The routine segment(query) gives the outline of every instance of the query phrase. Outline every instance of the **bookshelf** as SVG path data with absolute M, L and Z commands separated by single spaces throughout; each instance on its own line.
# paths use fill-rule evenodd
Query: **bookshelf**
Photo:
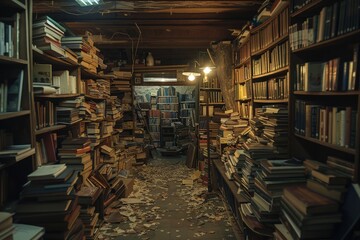
M 27 181 L 27 176 L 35 167 L 34 157 L 35 151 L 32 115 L 31 114 L 32 99 L 31 78 L 31 66 L 29 38 L 29 4 L 28 0 L 18 1 L 5 0 L 0 3 L 0 26 L 2 30 L 0 34 L 0 72 L 1 76 L 0 85 L 0 169 L 0 209 L 4 209 L 7 211 L 13 211 L 7 208 L 13 202 L 17 200 L 23 184 Z
M 311 159 L 325 163 L 330 156 L 337 157 L 355 165 L 353 182 L 359 182 L 359 122 L 358 118 L 360 98 L 359 85 L 359 47 L 360 31 L 358 21 L 352 21 L 354 17 L 358 19 L 359 14 L 356 10 L 345 7 L 350 5 L 350 1 L 333 1 L 329 2 L 318 0 L 305 4 L 304 0 L 298 3 L 292 2 L 290 6 L 290 15 L 289 32 L 291 55 L 291 70 L 293 80 L 291 106 L 292 129 L 294 133 L 292 137 L 293 146 L 292 151 L 296 157 Z M 306 36 L 300 35 L 300 31 L 304 31 Z
M 252 84 L 251 77 L 252 79 L 251 68 L 250 34 L 250 30 L 245 27 L 239 37 L 235 41 L 234 66 L 234 75 L 235 97 L 236 105 L 241 119 L 247 120 L 251 119 L 253 110 L 252 109 Z

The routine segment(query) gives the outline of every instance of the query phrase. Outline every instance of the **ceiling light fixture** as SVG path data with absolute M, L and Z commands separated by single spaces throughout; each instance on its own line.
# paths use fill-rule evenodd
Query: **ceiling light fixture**
M 192 81 L 196 79 L 194 78 L 201 76 L 201 74 L 198 69 L 197 66 L 198 65 L 199 65 L 197 61 L 193 61 L 195 62 L 192 62 L 187 70 L 182 73 L 182 75 L 183 75 L 187 76 L 189 81 Z
M 75 0 L 79 5 L 83 7 L 86 6 L 98 5 L 100 4 L 100 0 Z

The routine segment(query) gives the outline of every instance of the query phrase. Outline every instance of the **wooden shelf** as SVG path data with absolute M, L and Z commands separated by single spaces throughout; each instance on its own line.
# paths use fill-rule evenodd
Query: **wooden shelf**
M 23 116 L 30 115 L 30 110 L 24 110 L 26 111 L 12 112 L 8 112 L 0 113 L 0 120 L 2 120 L 14 118 Z
M 349 154 L 354 155 L 356 155 L 356 150 L 351 148 L 347 148 L 332 144 L 321 141 L 317 139 L 312 138 L 303 136 L 298 134 L 293 134 L 297 137 L 311 142 L 330 148 L 339 151 Z
M 96 73 L 90 71 L 82 66 L 81 67 L 81 75 L 82 79 L 92 78 L 97 79 L 101 78 L 105 78 L 106 77 L 102 77 L 100 76 Z
M 10 1 L 6 1 L 3 3 L 1 3 L 1 6 L 4 7 L 10 8 L 14 8 L 18 10 L 24 10 L 22 11 L 26 10 L 26 5 L 21 2 L 17 0 L 12 0 Z
M 96 97 L 89 95 L 85 95 L 84 94 L 85 98 L 93 100 L 103 101 L 107 99 L 106 98 Z
M 291 19 L 292 18 L 295 18 L 300 16 L 307 12 L 311 11 L 313 9 L 317 9 L 319 8 L 319 4 L 323 3 L 327 3 L 327 1 L 321 0 L 312 0 L 307 4 L 305 5 L 301 8 L 290 14 Z M 320 6 L 322 6 L 321 4 Z
M 327 91 L 321 92 L 317 92 L 299 91 L 294 91 L 295 96 L 296 95 L 300 95 L 319 96 L 356 96 L 360 95 L 360 91 L 353 91 L 335 92 Z
M 39 135 L 44 134 L 46 133 L 55 131 L 60 130 L 67 127 L 65 126 L 67 125 L 55 125 L 53 126 L 47 127 L 39 129 L 40 130 L 35 130 L 35 135 Z
M 200 105 L 225 105 L 225 103 L 223 102 L 216 102 L 212 103 L 211 102 L 207 103 L 200 103 Z
M 266 77 L 277 74 L 277 75 L 281 75 L 279 74 L 284 73 L 288 71 L 289 69 L 289 67 L 287 66 L 282 68 L 281 68 L 270 72 L 258 75 L 254 75 L 253 74 L 252 79 L 255 80 Z
M 247 58 L 243 61 L 242 61 L 238 64 L 233 67 L 236 69 L 242 67 L 244 65 L 252 63 L 250 62 L 251 58 L 252 57 L 249 57 Z
M 0 171 L 3 168 L 5 168 L 17 162 L 19 162 L 35 154 L 35 148 L 32 148 L 27 151 L 19 155 L 13 156 L 4 157 L 0 158 L 0 161 L 4 162 L 4 164 L 0 166 Z
M 28 61 L 26 60 L 14 58 L 6 56 L 0 55 L 0 63 L 3 64 L 16 64 L 27 65 L 28 63 Z
M 332 51 L 334 47 L 338 46 L 341 47 L 345 44 L 355 43 L 359 40 L 360 36 L 360 29 L 354 31 L 340 35 L 336 37 L 316 43 L 313 44 L 309 46 L 298 49 L 292 51 L 292 53 L 303 53 L 305 54 L 310 53 L 315 50 L 318 50 L 323 51 L 328 50 Z
M 285 35 L 280 37 L 264 48 L 257 51 L 251 53 L 251 57 L 260 55 L 264 53 L 270 49 L 278 45 L 279 43 L 284 42 L 288 39 L 288 35 L 287 34 Z
M 41 98 L 56 99 L 73 98 L 78 97 L 81 95 L 79 94 L 50 94 L 46 95 L 42 94 L 44 95 L 34 95 L 35 98 Z
M 34 60 L 35 63 L 44 63 L 49 64 L 66 67 L 78 67 L 79 65 L 79 64 L 68 59 L 66 60 L 61 58 L 57 58 L 47 54 L 42 51 L 42 50 L 35 47 L 32 48 Z
M 273 228 L 263 224 L 259 222 L 255 216 L 251 216 L 245 215 L 243 210 L 241 209 L 245 206 L 242 205 L 241 206 L 238 210 L 244 223 L 246 226 L 248 228 L 254 233 L 260 236 L 267 237 L 272 237 L 273 235 L 274 230 Z
M 200 88 L 200 91 L 221 91 L 221 89 L 219 88 Z
M 250 101 L 253 99 L 251 98 L 246 98 L 244 99 L 235 99 L 235 101 L 246 102 Z
M 287 99 L 279 99 L 277 100 L 253 100 L 254 103 L 266 103 L 270 104 L 275 103 L 287 103 L 290 101 Z
M 237 193 L 238 188 L 237 187 L 233 181 L 229 180 L 225 174 L 225 168 L 223 164 L 220 160 L 213 160 L 212 162 L 213 164 L 221 175 L 225 182 L 228 186 L 235 198 L 238 203 L 248 203 L 248 199 L 240 194 Z

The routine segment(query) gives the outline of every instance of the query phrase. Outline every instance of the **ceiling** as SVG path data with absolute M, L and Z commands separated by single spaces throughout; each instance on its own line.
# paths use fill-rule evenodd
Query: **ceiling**
M 44 15 L 48 15 L 57 21 L 64 24 L 76 35 L 83 35 L 87 30 L 93 34 L 96 45 L 104 55 L 130 60 L 132 55 L 136 52 L 137 57 L 143 57 L 147 52 L 151 52 L 156 60 L 160 60 L 162 64 L 186 64 L 189 60 L 198 58 L 214 42 L 234 39 L 234 29 L 241 29 L 244 24 L 252 18 L 263 1 L 236 0 L 214 1 L 167 1 L 163 0 L 157 1 L 124 1 L 102 0 L 101 5 L 92 7 L 81 7 L 73 0 L 33 0 L 33 19 Z

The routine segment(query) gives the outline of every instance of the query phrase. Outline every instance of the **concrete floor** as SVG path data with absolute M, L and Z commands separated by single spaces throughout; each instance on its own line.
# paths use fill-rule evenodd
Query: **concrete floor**
M 147 239 L 152 240 L 195 239 L 222 240 L 243 239 L 231 214 L 219 194 L 207 194 L 207 186 L 203 185 L 199 180 L 195 180 L 193 184 L 186 185 L 182 184 L 184 179 L 190 180 L 196 170 L 187 168 L 185 165 L 186 156 L 182 155 L 171 157 L 165 157 L 155 152 L 146 165 L 135 167 L 133 176 L 135 180 L 134 190 L 127 200 L 131 200 L 133 204 L 125 204 L 121 201 L 111 209 L 111 214 L 118 216 L 119 220 L 112 223 L 104 223 L 100 231 L 99 239 L 134 240 L 140 239 L 143 240 Z

